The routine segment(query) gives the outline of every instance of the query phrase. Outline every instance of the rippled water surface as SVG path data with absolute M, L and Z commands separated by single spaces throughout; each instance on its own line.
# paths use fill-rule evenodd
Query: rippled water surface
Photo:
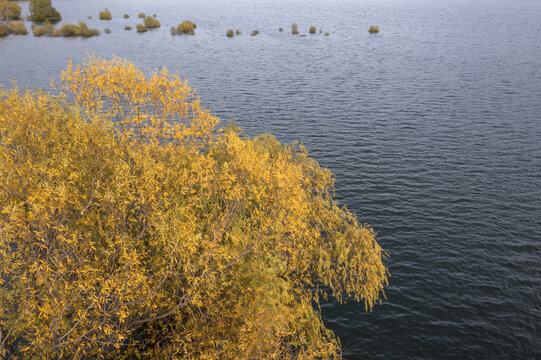
M 326 304 L 323 309 L 325 323 L 341 337 L 346 358 L 427 359 L 541 359 L 541 0 L 441 0 L 335 0 L 292 1 L 278 0 L 169 0 L 155 1 L 53 0 L 53 4 L 70 23 L 81 19 L 103 31 L 101 36 L 88 39 L 39 38 L 10 36 L 0 39 L 0 85 L 9 86 L 12 77 L 22 85 L 46 86 L 66 65 L 69 57 L 78 63 L 90 50 L 106 57 L 117 55 L 145 68 L 166 66 L 181 73 L 198 91 L 203 103 L 224 120 L 234 118 L 251 135 L 270 131 L 282 141 L 302 140 L 317 160 L 336 174 L 337 197 L 363 220 L 375 226 L 381 246 L 391 255 L 387 262 L 392 275 L 386 301 L 368 314 L 360 303 Z M 123 30 L 125 25 L 136 25 L 138 11 L 158 15 L 163 27 L 143 34 Z M 188 18 L 198 24 L 195 36 L 171 36 L 168 29 Z M 328 37 L 318 34 L 305 37 L 291 36 L 289 29 L 294 21 L 305 35 L 311 25 L 331 33 Z M 107 6 L 115 18 L 107 22 L 98 20 L 98 12 Z M 224 34 L 230 28 L 243 30 L 243 35 L 229 39 Z M 366 31 L 371 24 L 379 25 L 381 32 L 372 36 Z M 256 28 L 261 34 L 255 38 L 247 34 Z M 107 26 L 113 33 L 102 34 Z

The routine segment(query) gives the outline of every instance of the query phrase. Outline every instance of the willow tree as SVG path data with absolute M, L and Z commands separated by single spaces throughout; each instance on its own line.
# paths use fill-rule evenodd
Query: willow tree
M 340 358 L 340 341 L 324 326 L 316 302 L 330 294 L 339 300 L 356 299 L 369 309 L 381 298 L 387 273 L 382 261 L 383 253 L 370 226 L 360 223 L 353 214 L 333 200 L 333 175 L 318 165 L 301 144 L 283 145 L 269 134 L 247 139 L 231 129 L 217 130 L 218 119 L 202 108 L 191 87 L 164 69 L 148 76 L 128 62 L 117 59 L 107 61 L 91 55 L 80 67 L 71 65 L 62 73 L 60 95 L 16 89 L 0 91 L 0 356 L 14 359 L 31 358 L 79 359 L 84 358 Z

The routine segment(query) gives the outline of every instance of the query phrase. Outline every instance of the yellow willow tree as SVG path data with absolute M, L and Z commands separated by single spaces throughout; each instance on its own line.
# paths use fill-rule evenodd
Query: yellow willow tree
M 14 359 L 39 358 L 73 359 L 90 358 L 196 358 L 200 359 L 265 358 L 340 358 L 339 340 L 323 324 L 316 302 L 329 293 L 340 300 L 348 298 L 362 301 L 368 310 L 379 300 L 388 276 L 373 230 L 333 200 L 333 175 L 310 157 L 300 144 L 282 145 L 270 134 L 246 139 L 232 129 L 216 130 L 218 119 L 202 108 L 192 89 L 177 76 L 163 70 L 147 76 L 127 61 L 116 59 L 109 61 L 91 55 L 80 67 L 71 65 L 61 74 L 61 95 L 12 89 L 0 91 L 0 356 Z

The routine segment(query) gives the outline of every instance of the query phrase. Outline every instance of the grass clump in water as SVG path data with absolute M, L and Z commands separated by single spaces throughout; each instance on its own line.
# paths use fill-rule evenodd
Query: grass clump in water
M 8 25 L 9 32 L 13 33 L 15 35 L 26 35 L 29 33 L 28 32 L 25 25 L 23 21 L 10 21 L 9 20 Z
M 228 31 L 227 29 L 226 36 L 230 38 L 234 36 L 235 33 L 234 32 L 232 29 L 229 29 Z
M 46 21 L 41 28 L 40 26 L 35 26 L 32 28 L 34 36 L 39 36 L 37 37 L 44 36 L 52 36 L 54 31 L 54 25 L 53 25 L 47 21 Z
M 172 28 L 171 31 L 174 34 L 185 34 L 194 35 L 196 31 L 194 31 L 197 27 L 197 25 L 193 22 L 188 20 L 184 20 L 180 25 L 178 25 L 176 29 Z
M 6 25 L 2 24 L 0 24 L 0 37 L 3 37 L 8 35 L 9 31 L 8 27 Z
M 144 18 L 147 16 L 143 13 L 141 11 L 138 15 L 139 18 Z
M 86 37 L 90 37 L 99 35 L 99 31 L 96 29 L 90 29 L 85 22 L 80 21 L 78 22 L 79 32 L 80 36 Z
M 281 27 L 278 29 L 281 33 L 283 30 L 283 28 Z
M 379 33 L 379 27 L 374 25 L 371 25 L 369 28 L 369 33 Z
M 99 19 L 102 20 L 111 20 L 112 18 L 111 12 L 107 9 L 104 9 L 106 10 L 100 12 L 99 15 Z
M 125 28 L 123 29 L 130 31 L 128 30 L 132 30 L 132 27 L 130 26 L 125 26 Z
M 311 34 L 315 34 L 316 32 L 316 28 L 313 26 L 312 25 L 309 29 L 309 33 Z
M 298 27 L 296 23 L 293 23 L 292 26 L 292 34 L 295 35 L 299 34 Z
M 126 19 L 129 19 L 130 18 L 129 14 L 125 14 L 122 16 Z
M 144 25 L 148 28 L 157 28 L 161 26 L 161 24 L 159 20 L 153 17 L 149 16 L 148 16 L 144 18 Z
M 240 35 L 243 33 L 238 29 L 235 31 L 236 35 Z
M 257 36 L 259 34 L 259 30 L 253 30 L 251 34 L 249 35 L 253 36 Z
M 146 26 L 141 24 L 138 24 L 136 27 L 137 32 L 144 33 L 142 32 L 147 32 L 148 30 Z
M 329 36 L 330 35 L 329 32 L 325 32 L 324 35 L 325 36 Z
M 80 30 L 78 26 L 74 24 L 64 23 L 63 23 L 61 27 L 55 30 L 54 29 L 53 35 L 56 37 L 62 36 L 64 37 L 68 37 L 79 36 L 80 34 Z

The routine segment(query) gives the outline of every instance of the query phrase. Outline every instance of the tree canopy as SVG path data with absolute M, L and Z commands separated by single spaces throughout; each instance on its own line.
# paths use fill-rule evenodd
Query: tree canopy
M 53 23 L 55 23 L 61 20 L 61 16 L 59 12 L 52 5 L 50 0 L 30 0 L 30 5 L 29 7 L 31 19 L 34 21 L 43 22 L 47 21 Z
M 384 254 L 376 241 L 374 231 L 333 199 L 333 175 L 311 158 L 302 144 L 281 145 L 271 134 L 247 138 L 231 127 L 217 129 L 218 119 L 202 107 L 193 90 L 177 75 L 164 69 L 148 75 L 122 59 L 105 60 L 92 55 L 79 66 L 69 65 L 62 75 L 58 96 L 40 90 L 0 89 L 0 357 L 76 359 L 87 358 L 300 358 L 340 358 L 340 341 L 324 326 L 317 305 L 320 298 L 331 294 L 339 300 L 356 299 L 370 309 L 382 296 L 388 273 L 382 261 Z

